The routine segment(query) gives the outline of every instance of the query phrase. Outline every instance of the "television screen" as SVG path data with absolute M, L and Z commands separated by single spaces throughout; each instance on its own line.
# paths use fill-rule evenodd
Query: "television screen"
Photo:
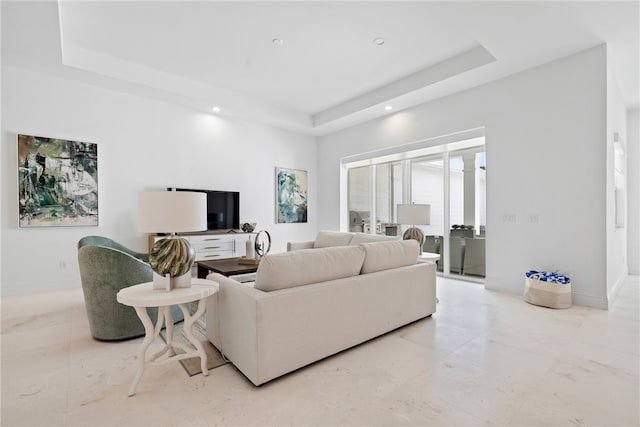
M 228 230 L 239 229 L 239 192 L 178 188 L 170 188 L 167 190 L 202 192 L 207 194 L 207 230 Z

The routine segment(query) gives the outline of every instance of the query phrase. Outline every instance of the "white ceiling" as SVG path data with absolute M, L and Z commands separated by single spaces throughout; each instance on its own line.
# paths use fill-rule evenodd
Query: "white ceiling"
M 37 30 L 52 32 L 46 38 L 63 65 L 100 83 L 209 111 L 214 104 L 222 108 L 219 114 L 247 118 L 311 134 L 322 134 L 385 114 L 384 105 L 392 104 L 395 111 L 468 88 L 607 42 L 616 78 L 628 107 L 639 106 L 640 7 L 638 1 L 506 2 L 445 2 L 433 1 L 323 2 L 301 1 L 276 2 L 156 1 L 90 1 L 74 2 L 64 1 L 54 6 L 49 2 L 37 19 L 46 20 Z M 20 8 L 3 5 L 2 20 L 24 36 L 25 30 L 14 20 L 29 15 Z M 21 41 L 12 44 L 12 34 L 3 32 L 3 61 L 7 47 L 16 59 Z M 382 47 L 371 43 L 377 36 L 386 39 Z M 272 42 L 274 37 L 284 41 L 279 47 Z

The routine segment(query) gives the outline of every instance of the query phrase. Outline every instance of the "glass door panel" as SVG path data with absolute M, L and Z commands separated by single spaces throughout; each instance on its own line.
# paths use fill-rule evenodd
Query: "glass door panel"
M 486 215 L 486 172 L 484 147 L 469 149 L 450 153 L 449 169 L 450 189 L 449 195 L 450 203 L 450 222 L 451 226 L 449 232 L 449 269 L 451 274 L 472 277 L 485 277 L 485 237 Z
M 464 247 L 466 232 L 462 230 L 462 226 L 465 222 L 465 173 L 464 169 L 465 165 L 465 160 L 462 155 L 457 155 L 452 152 L 449 158 L 449 221 L 450 227 L 448 241 L 449 273 L 456 275 L 460 275 L 462 271 L 464 259 Z
M 377 223 L 376 234 L 397 236 L 399 232 L 399 227 L 395 222 L 397 208 L 397 204 L 402 203 L 402 163 L 397 162 L 395 163 L 386 163 L 375 166 L 376 176 L 376 199 L 375 197 Z
M 369 166 L 353 168 L 348 170 L 348 198 L 349 220 L 349 231 L 354 232 L 363 232 L 370 228 L 371 192 L 371 175 Z
M 411 161 L 411 202 L 418 204 L 427 204 L 431 206 L 430 213 L 430 225 L 419 225 L 425 236 L 425 242 L 423 246 L 423 251 L 442 254 L 443 248 L 443 237 L 445 228 L 444 171 L 443 167 L 444 163 L 443 156 L 438 154 L 438 156 L 416 159 Z M 443 260 L 441 255 L 441 259 L 438 263 L 438 270 L 443 272 Z

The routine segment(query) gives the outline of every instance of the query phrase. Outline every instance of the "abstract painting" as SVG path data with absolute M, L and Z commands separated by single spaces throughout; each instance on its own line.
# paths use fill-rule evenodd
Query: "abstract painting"
M 307 223 L 307 190 L 308 186 L 307 181 L 307 171 L 281 168 L 276 168 L 276 223 Z
M 19 227 L 77 226 L 98 226 L 98 181 L 97 144 L 18 134 L 18 175 Z

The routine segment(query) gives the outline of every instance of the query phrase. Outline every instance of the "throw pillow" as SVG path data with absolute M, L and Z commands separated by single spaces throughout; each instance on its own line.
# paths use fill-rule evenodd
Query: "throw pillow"
M 263 291 L 271 291 L 309 284 L 317 283 L 359 275 L 364 259 L 364 249 L 359 246 L 345 246 L 340 247 L 313 249 L 305 249 L 290 252 L 264 256 L 259 264 L 254 287 Z
M 416 264 L 419 253 L 419 243 L 414 239 L 384 242 L 364 243 L 360 245 L 365 251 L 365 257 L 361 272 L 363 274 L 369 273 Z

